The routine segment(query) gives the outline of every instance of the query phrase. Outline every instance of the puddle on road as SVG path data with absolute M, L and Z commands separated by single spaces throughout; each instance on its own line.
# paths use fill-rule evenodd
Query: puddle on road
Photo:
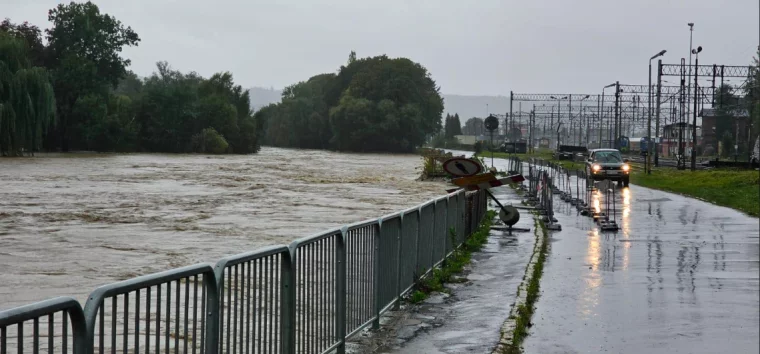
M 4 181 L 0 194 L 0 265 L 0 310 L 60 295 L 68 295 L 83 300 L 94 287 L 111 282 L 199 262 L 213 262 L 222 257 L 273 244 L 284 244 L 301 237 L 344 224 L 377 217 L 410 207 L 445 193 L 445 185 L 438 183 L 417 181 L 422 160 L 416 155 L 366 154 L 344 154 L 325 151 L 264 148 L 259 154 L 230 156 L 147 154 L 57 154 L 34 158 L 0 159 L 0 180 Z

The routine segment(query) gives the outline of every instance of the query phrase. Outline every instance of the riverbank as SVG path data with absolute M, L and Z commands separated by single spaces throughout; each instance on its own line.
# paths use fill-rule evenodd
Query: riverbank
M 696 171 L 668 169 L 656 169 L 650 175 L 639 172 L 631 174 L 631 183 L 649 188 L 661 190 L 696 198 L 718 205 L 735 209 L 756 217 L 760 215 L 760 173 L 756 171 L 722 170 L 702 170 Z

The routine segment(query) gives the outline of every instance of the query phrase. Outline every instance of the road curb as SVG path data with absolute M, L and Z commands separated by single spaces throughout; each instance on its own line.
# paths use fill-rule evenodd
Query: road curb
M 528 306 L 527 301 L 527 297 L 528 293 L 527 289 L 534 275 L 534 270 L 539 258 L 540 253 L 548 239 L 548 230 L 541 226 L 540 221 L 534 213 L 535 231 L 535 241 L 532 255 L 526 267 L 525 273 L 522 281 L 518 287 L 517 295 L 511 309 L 508 317 L 503 324 L 500 331 L 501 336 L 496 346 L 491 354 L 502 354 L 506 353 L 519 352 L 519 348 L 515 348 L 513 345 L 515 331 L 517 328 L 517 322 L 520 315 L 518 309 L 523 306 Z

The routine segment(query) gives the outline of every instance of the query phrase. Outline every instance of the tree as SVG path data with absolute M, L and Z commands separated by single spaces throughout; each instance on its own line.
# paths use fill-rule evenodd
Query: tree
M 452 117 L 453 131 L 453 135 L 462 135 L 462 125 L 458 113 L 457 113 Z
M 7 18 L 0 23 L 0 32 L 4 32 L 19 39 L 22 39 L 27 48 L 27 54 L 32 66 L 39 67 L 45 66 L 45 47 L 42 42 L 42 33 L 39 27 L 32 25 L 25 21 L 21 24 L 15 24 L 9 21 L 11 20 Z
M 40 67 L 31 67 L 31 62 L 29 54 L 30 48 L 24 39 L 0 30 L 0 156 L 19 156 L 25 152 L 32 153 L 40 148 L 43 134 L 55 121 L 55 100 L 49 76 L 46 70 Z
M 462 135 L 461 125 L 458 114 L 453 115 L 447 114 L 445 122 L 445 134 L 446 138 L 453 138 L 457 135 Z
M 54 26 L 46 31 L 48 43 L 47 54 L 47 65 L 51 69 L 54 79 L 54 87 L 60 121 L 59 137 L 62 151 L 68 151 L 71 144 L 71 129 L 77 125 L 80 117 L 74 114 L 74 108 L 78 99 L 90 95 L 107 96 L 109 88 L 114 89 L 126 74 L 126 69 L 130 64 L 130 60 L 122 58 L 119 54 L 124 47 L 137 45 L 140 39 L 130 27 L 126 27 L 113 17 L 106 14 L 101 14 L 97 6 L 90 1 L 83 3 L 60 4 L 48 12 L 48 19 Z M 76 148 L 81 141 L 72 141 Z
M 441 115 L 443 108 L 443 101 L 438 88 L 424 67 L 405 58 L 391 59 L 384 55 L 375 57 L 359 59 L 341 69 L 325 100 L 329 104 L 338 87 L 342 91 L 340 100 L 330 109 L 330 120 L 333 132 L 331 143 L 340 150 L 365 151 L 411 151 L 424 143 L 427 137 L 441 130 Z
M 466 120 L 465 126 L 463 130 L 464 134 L 469 135 L 474 135 L 476 136 L 484 134 L 484 120 L 480 118 L 474 117 Z
M 208 128 L 225 140 L 225 148 L 213 150 L 199 149 L 205 152 L 255 153 L 259 150 L 261 129 L 250 108 L 249 92 L 239 85 L 235 85 L 232 75 L 227 72 L 214 74 L 211 78 L 205 79 L 193 72 L 184 74 L 171 68 L 167 62 L 159 62 L 155 73 L 145 80 L 139 90 L 140 104 L 136 115 L 140 126 L 141 146 L 150 151 L 175 152 L 179 153 L 199 151 L 198 142 L 210 137 Z

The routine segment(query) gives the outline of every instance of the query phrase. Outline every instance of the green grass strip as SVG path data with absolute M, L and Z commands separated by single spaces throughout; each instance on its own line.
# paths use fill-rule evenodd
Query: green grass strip
M 631 183 L 646 187 L 675 193 L 704 200 L 718 205 L 732 208 L 746 213 L 753 216 L 760 216 L 760 173 L 756 171 L 718 169 L 693 171 L 672 169 L 658 169 L 652 171 L 652 175 L 638 172 L 631 175 Z

